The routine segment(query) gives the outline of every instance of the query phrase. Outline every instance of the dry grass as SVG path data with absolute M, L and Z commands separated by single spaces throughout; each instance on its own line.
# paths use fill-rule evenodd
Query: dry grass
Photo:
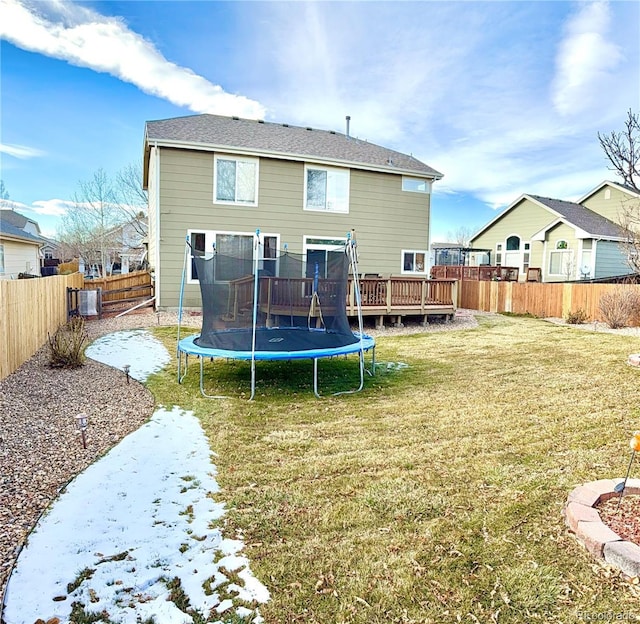
M 378 362 L 403 362 L 410 366 L 393 371 L 382 365 L 360 394 L 317 401 L 310 392 L 310 363 L 265 363 L 258 366 L 258 399 L 203 400 L 199 396 L 195 371 L 178 387 L 170 370 L 151 381 L 159 402 L 193 408 L 200 416 L 217 457 L 222 499 L 228 504 L 228 531 L 242 531 L 254 572 L 272 591 L 272 600 L 260 610 L 268 623 L 515 622 L 572 622 L 605 613 L 640 615 L 637 587 L 594 561 L 565 529 L 560 513 L 569 491 L 580 482 L 623 475 L 628 457 L 628 436 L 638 425 L 638 370 L 625 365 L 628 354 L 638 351 L 637 339 L 556 326 L 535 319 L 483 317 L 475 330 L 384 338 L 378 340 Z M 248 392 L 248 367 L 237 364 L 213 366 L 207 384 L 232 393 Z M 355 360 L 322 362 L 323 383 L 340 385 L 356 375 Z

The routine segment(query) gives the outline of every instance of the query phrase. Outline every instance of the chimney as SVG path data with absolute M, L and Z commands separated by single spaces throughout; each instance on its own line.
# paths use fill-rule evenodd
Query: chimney
M 346 117 L 346 137 L 349 138 L 350 138 L 350 120 L 351 118 L 348 114 Z

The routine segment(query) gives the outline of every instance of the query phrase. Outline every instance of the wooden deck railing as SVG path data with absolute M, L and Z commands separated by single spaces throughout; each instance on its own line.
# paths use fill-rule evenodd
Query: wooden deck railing
M 361 307 L 364 315 L 421 315 L 436 314 L 453 315 L 456 306 L 458 283 L 452 279 L 431 280 L 426 278 L 402 277 L 371 278 L 367 277 L 359 280 Z M 279 314 L 290 313 L 306 316 L 310 310 L 313 282 L 313 278 L 293 278 L 261 277 L 259 282 L 261 311 L 270 314 Z M 250 307 L 253 296 L 253 278 L 250 276 L 230 282 L 228 305 L 228 320 L 235 319 L 241 310 Z M 330 280 L 320 280 L 319 293 L 325 314 L 328 310 L 327 303 L 336 297 L 338 283 Z M 346 296 L 346 308 L 348 316 L 357 316 L 357 306 L 354 284 L 354 280 L 349 278 Z
M 410 314 L 451 314 L 455 313 L 457 294 L 457 281 L 453 279 L 444 279 L 432 280 L 424 278 L 404 277 L 370 278 L 366 277 L 359 280 L 362 310 L 365 315 L 377 314 L 381 315 Z M 356 314 L 357 310 L 353 280 L 349 279 L 347 314 L 351 316 Z
M 479 281 L 518 281 L 519 277 L 519 269 L 516 267 L 494 266 L 485 265 L 481 266 L 438 265 L 431 267 L 431 277 L 434 279 L 449 279 Z

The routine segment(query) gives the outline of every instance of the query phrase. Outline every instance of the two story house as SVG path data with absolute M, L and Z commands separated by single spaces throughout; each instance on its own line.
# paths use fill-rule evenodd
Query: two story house
M 492 264 L 518 268 L 522 280 L 529 267 L 541 268 L 542 282 L 553 282 L 603 278 L 624 275 L 631 272 L 624 243 L 625 233 L 621 226 L 622 214 L 635 206 L 640 210 L 640 194 L 634 189 L 616 182 L 604 181 L 575 202 L 529 194 L 522 195 L 471 238 L 471 247 L 492 250 Z
M 288 250 L 321 261 L 326 252 L 344 243 L 348 232 L 355 230 L 359 252 L 359 270 L 364 273 L 426 276 L 428 258 L 431 192 L 433 183 L 443 175 L 414 157 L 336 131 L 205 114 L 147 122 L 144 139 L 143 188 L 148 191 L 149 204 L 148 263 L 155 275 L 157 308 L 169 309 L 178 307 L 187 238 L 195 253 L 209 253 L 214 249 L 231 256 L 252 243 L 256 230 L 260 230 L 263 254 L 271 256 L 286 246 Z M 200 295 L 191 262 L 188 261 L 183 306 L 200 307 Z

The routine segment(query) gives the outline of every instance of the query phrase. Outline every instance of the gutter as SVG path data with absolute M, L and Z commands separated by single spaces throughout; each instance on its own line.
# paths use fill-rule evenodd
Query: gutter
M 154 142 L 155 154 L 155 166 L 154 185 L 156 190 L 155 195 L 155 207 L 154 205 L 156 224 L 155 241 L 156 245 L 155 252 L 155 296 L 155 307 L 157 310 L 160 305 L 160 287 L 161 281 L 160 272 L 160 184 L 160 154 L 157 142 Z

